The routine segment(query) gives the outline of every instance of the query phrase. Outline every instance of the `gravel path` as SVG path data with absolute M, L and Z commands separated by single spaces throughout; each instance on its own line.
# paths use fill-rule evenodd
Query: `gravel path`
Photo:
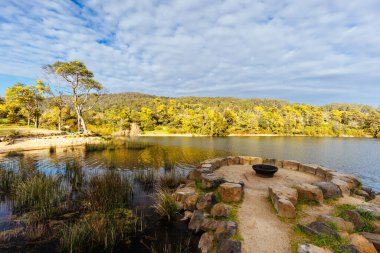
M 311 183 L 320 180 L 315 176 L 295 171 L 280 169 L 273 178 L 262 178 L 255 175 L 251 167 L 252 166 L 237 165 L 221 167 L 215 173 L 224 176 L 227 180 L 237 182 L 244 181 L 245 185 L 243 202 L 239 210 L 239 229 L 243 239 L 243 253 L 287 253 L 291 252 L 290 238 L 289 237 L 291 228 L 289 224 L 280 221 L 267 199 L 268 193 L 268 186 L 280 184 L 290 186 L 299 183 Z

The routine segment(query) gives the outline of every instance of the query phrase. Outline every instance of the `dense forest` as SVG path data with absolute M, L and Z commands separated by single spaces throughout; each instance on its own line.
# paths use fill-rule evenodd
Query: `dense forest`
M 132 123 L 137 123 L 142 131 L 158 131 L 170 133 L 187 133 L 216 136 L 224 136 L 230 134 L 273 134 L 296 135 L 325 136 L 365 136 L 380 137 L 380 112 L 371 106 L 351 104 L 331 104 L 323 106 L 317 106 L 302 104 L 292 104 L 285 101 L 266 99 L 244 99 L 221 97 L 216 98 L 202 97 L 190 97 L 176 98 L 160 97 L 137 93 L 120 93 L 118 94 L 106 94 L 101 96 L 95 106 L 84 115 L 88 125 L 89 130 L 102 134 L 111 134 L 118 131 L 128 129 Z M 37 113 L 40 117 L 29 119 L 35 124 L 37 119 L 40 123 L 35 125 L 45 128 L 57 129 L 60 119 L 64 130 L 76 132 L 77 120 L 75 109 L 67 102 L 59 109 L 54 98 L 48 97 L 42 101 Z M 27 125 L 29 111 L 24 107 L 18 105 L 12 101 L 5 99 L 0 100 L 0 122 L 4 124 L 16 124 Z M 62 114 L 59 120 L 58 114 Z
M 104 94 L 102 85 L 94 80 L 92 71 L 91 73 L 82 62 L 75 61 L 71 62 L 57 62 L 44 68 L 46 72 L 62 79 L 64 84 L 63 88 L 59 89 L 49 83 L 37 80 L 35 85 L 26 85 L 18 83 L 7 89 L 4 98 L 0 98 L 0 124 L 8 124 L 29 125 L 33 123 L 36 127 L 62 130 L 71 132 L 90 131 L 100 134 L 106 135 L 130 129 L 132 124 L 137 124 L 141 131 L 146 132 L 153 131 L 157 133 L 182 133 L 212 136 L 225 136 L 231 134 L 271 134 L 286 135 L 374 137 L 380 139 L 380 110 L 368 105 L 350 104 L 330 104 L 322 106 L 317 106 L 305 104 L 293 104 L 285 101 L 269 99 L 244 99 L 225 97 L 186 97 L 174 98 L 135 93 Z

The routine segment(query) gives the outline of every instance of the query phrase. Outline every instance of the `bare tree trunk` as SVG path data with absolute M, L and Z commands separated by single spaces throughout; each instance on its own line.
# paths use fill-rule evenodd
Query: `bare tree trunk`
M 62 127 L 61 123 L 62 121 L 62 110 L 63 109 L 59 108 L 58 121 L 58 131 L 61 131 Z
M 27 125 L 30 126 L 30 111 L 28 111 L 27 114 Z

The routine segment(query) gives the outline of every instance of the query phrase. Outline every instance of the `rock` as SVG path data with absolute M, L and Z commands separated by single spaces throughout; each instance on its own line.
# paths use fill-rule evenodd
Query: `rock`
M 340 189 L 343 195 L 350 195 L 350 188 L 347 182 L 341 180 L 336 178 L 334 178 L 329 182 L 336 184 Z
M 209 173 L 211 174 L 202 174 L 201 177 L 201 188 L 204 189 L 212 189 L 217 187 L 221 184 L 222 184 L 224 180 L 222 177 L 218 176 L 213 173 Z
M 294 170 L 298 171 L 299 169 L 299 167 L 300 163 L 296 161 L 290 160 L 284 160 L 283 163 L 283 168 L 286 169 Z
M 264 164 L 273 165 L 273 167 L 276 163 L 276 159 L 270 158 L 265 158 L 264 160 L 263 158 L 262 164 Z
M 207 168 L 197 168 L 193 170 L 190 174 L 189 178 L 192 180 L 201 180 L 202 173 L 203 174 L 209 174 L 213 172 L 211 169 Z
M 312 164 L 300 164 L 299 167 L 299 171 L 315 175 L 318 167 L 318 165 Z
M 195 210 L 192 216 L 188 225 L 188 227 L 191 231 L 192 230 L 198 231 L 200 228 L 204 219 L 204 215 L 202 211 L 199 210 Z
M 368 202 L 375 205 L 380 205 L 380 195 L 376 195 L 374 199 Z
M 280 198 L 275 201 L 274 206 L 278 213 L 278 216 L 286 218 L 292 218 L 296 217 L 296 211 L 295 207 L 292 202 L 285 198 Z
M 328 174 L 327 172 L 326 178 L 329 182 L 330 181 L 334 178 L 347 182 L 349 185 L 350 189 L 354 189 L 361 185 L 360 181 L 354 176 L 353 175 L 336 172 L 329 172 Z
M 220 241 L 217 253 L 240 253 L 241 251 L 241 242 L 239 241 L 228 239 L 224 239 Z
M 380 236 L 379 234 L 363 232 L 359 234 L 363 235 L 369 242 L 371 242 L 373 244 L 377 251 L 380 251 Z
M 250 157 L 250 165 L 262 164 L 263 160 L 261 157 Z
M 358 190 L 355 191 L 355 195 L 356 194 L 365 198 L 365 200 L 369 199 L 370 197 L 370 196 L 366 191 L 358 189 Z
M 351 245 L 344 245 L 340 247 L 341 252 L 348 253 L 361 253 L 355 246 Z
M 194 193 L 196 194 L 189 195 L 185 200 L 184 204 L 184 208 L 185 210 L 194 211 L 196 209 L 196 205 L 198 200 L 198 194 Z
M 218 191 L 223 202 L 237 202 L 241 201 L 242 197 L 242 187 L 240 184 L 234 183 L 224 183 L 219 186 Z
M 184 202 L 188 196 L 195 194 L 196 194 L 196 192 L 195 187 L 189 186 L 183 186 L 185 187 L 180 187 L 176 189 L 175 193 L 175 197 L 176 201 L 180 202 Z
M 380 205 L 360 205 L 356 207 L 358 208 L 356 209 L 361 209 L 365 211 L 369 212 L 376 216 L 380 218 Z
M 203 233 L 199 240 L 198 247 L 199 248 L 201 253 L 213 253 L 215 252 L 214 247 L 214 236 L 212 232 L 205 232 L 207 233 Z
M 335 184 L 331 182 L 319 182 L 314 184 L 319 187 L 322 190 L 324 199 L 331 198 L 338 198 L 342 197 L 342 192 L 339 187 Z
M 362 187 L 362 190 L 366 192 L 367 192 L 367 193 L 369 196 L 368 200 L 374 200 L 376 197 L 376 193 L 372 188 L 368 187 Z
M 316 234 L 323 234 L 331 236 L 337 238 L 335 239 L 339 239 L 340 237 L 338 233 L 333 229 L 329 226 L 322 222 L 313 222 L 309 224 L 306 227 L 314 231 L 315 231 Z
M 373 232 L 377 234 L 380 234 L 380 220 L 375 220 L 377 221 L 372 221 L 372 223 L 371 223 L 374 229 L 374 230 Z
M 294 187 L 297 189 L 298 193 L 298 197 L 303 199 L 308 200 L 316 201 L 319 203 L 323 203 L 323 195 L 322 190 L 318 187 L 317 186 L 305 183 L 304 183 L 296 186 Z
M 230 211 L 230 207 L 227 205 L 223 203 L 218 203 L 214 205 L 211 210 L 211 215 L 214 217 L 227 217 Z
M 192 218 L 193 214 L 191 211 L 185 211 L 184 213 L 184 217 L 180 220 L 185 221 Z
M 215 236 L 218 240 L 227 239 L 231 237 L 236 234 L 237 230 L 237 223 L 232 221 L 223 221 L 218 224 L 218 225 L 215 232 Z
M 301 244 L 303 245 L 299 245 L 297 253 L 333 253 L 333 252 L 327 249 L 324 249 L 311 244 Z
M 351 232 L 354 230 L 354 226 L 353 223 L 346 221 L 343 219 L 339 217 L 335 217 L 328 215 L 321 215 L 318 217 L 318 221 L 328 224 L 332 223 L 336 225 L 338 229 L 339 230 L 344 231 Z
M 248 156 L 239 156 L 239 164 L 242 165 L 250 165 L 250 157 Z
M 364 236 L 357 234 L 352 234 L 350 237 L 350 243 L 354 246 L 362 253 L 378 253 L 376 249 L 373 244 L 368 241 Z
M 221 221 L 218 221 L 211 218 L 204 218 L 201 224 L 200 229 L 204 231 L 209 231 L 216 230 L 218 226 Z
M 345 210 L 345 214 L 347 217 L 349 221 L 353 223 L 356 230 L 360 230 L 365 226 L 365 222 L 364 221 L 360 215 L 356 210 Z
M 327 178 L 327 174 L 332 172 L 336 172 L 333 170 L 322 166 L 318 166 L 316 170 L 316 175 L 324 180 L 328 179 Z
M 208 193 L 207 193 L 204 195 L 199 197 L 198 201 L 196 205 L 197 209 L 202 210 L 206 212 L 210 212 L 211 208 L 212 207 L 215 202 L 216 204 L 216 198 L 214 193 L 212 192 Z
M 298 194 L 297 190 L 292 188 L 281 185 L 277 185 L 275 186 L 271 186 L 268 188 L 270 197 L 271 197 L 273 204 L 277 201 L 274 200 L 280 198 L 284 198 L 288 199 L 294 206 L 297 203 L 298 199 Z

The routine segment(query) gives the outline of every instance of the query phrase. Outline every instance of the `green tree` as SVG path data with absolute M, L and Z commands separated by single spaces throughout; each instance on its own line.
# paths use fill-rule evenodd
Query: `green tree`
M 48 73 L 54 74 L 64 80 L 65 84 L 60 90 L 70 96 L 77 115 L 77 123 L 78 131 L 87 131 L 86 124 L 83 115 L 86 112 L 92 109 L 98 101 L 99 95 L 103 88 L 102 84 L 101 84 L 94 79 L 94 75 L 83 63 L 78 61 L 64 62 L 59 62 L 59 61 L 45 67 Z

